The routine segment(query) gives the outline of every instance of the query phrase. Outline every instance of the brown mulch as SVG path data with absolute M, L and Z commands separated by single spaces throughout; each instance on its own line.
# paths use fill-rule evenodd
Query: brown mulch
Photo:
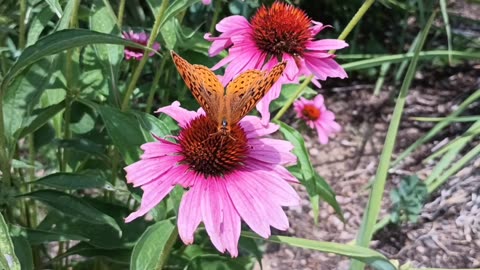
M 321 92 L 325 97 L 328 108 L 336 113 L 338 121 L 343 127 L 342 131 L 326 145 L 319 145 L 315 133 L 307 131 L 303 132 L 314 166 L 332 187 L 344 212 L 345 224 L 335 215 L 332 208 L 326 204 L 321 204 L 319 222 L 315 226 L 308 196 L 302 186 L 297 187 L 303 199 L 301 206 L 287 210 L 291 226 L 290 231 L 276 233 L 316 240 L 349 243 L 356 237 L 369 194 L 368 184 L 375 174 L 390 119 L 393 111 L 394 98 L 390 95 L 399 89 L 386 85 L 378 97 L 372 95 L 374 85 L 346 81 L 345 84 L 356 86 L 334 87 L 325 87 Z M 409 263 L 416 267 L 468 268 L 480 266 L 480 160 L 478 158 L 453 177 L 433 195 L 423 209 L 418 224 L 408 224 L 397 227 L 388 226 L 376 234 L 370 246 L 402 264 Z M 467 96 L 480 87 L 480 71 L 471 63 L 438 72 L 433 70 L 417 73 L 408 96 L 398 136 L 395 153 L 399 153 L 431 128 L 434 124 L 415 122 L 408 118 L 414 116 L 445 116 L 452 112 Z M 278 244 L 268 244 L 262 263 L 264 269 L 347 269 L 350 263 L 347 258 Z M 389 191 L 396 187 L 402 176 L 416 174 L 423 180 L 429 175 L 435 163 L 423 164 L 423 159 L 432 153 L 432 148 L 439 143 L 445 143 L 445 138 L 450 140 L 461 134 L 469 127 L 469 123 L 454 124 L 446 129 L 436 138 L 419 148 L 396 169 L 391 170 L 384 195 L 380 217 L 386 216 L 390 208 Z M 478 115 L 480 104 L 472 105 L 469 112 Z

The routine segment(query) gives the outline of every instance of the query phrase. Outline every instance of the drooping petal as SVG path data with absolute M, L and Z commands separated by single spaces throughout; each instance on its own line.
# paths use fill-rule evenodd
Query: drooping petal
M 293 146 L 290 142 L 282 140 L 271 139 L 267 138 L 263 138 L 261 139 L 253 139 L 249 140 L 250 150 L 250 157 L 264 162 L 278 164 L 290 164 L 296 162 L 296 157 L 290 152 L 293 148 Z
M 165 173 L 172 169 L 183 157 L 177 156 L 164 156 L 166 157 L 147 159 L 141 160 L 130 165 L 124 168 L 126 172 L 127 183 L 132 183 L 134 187 L 144 185 L 160 177 Z M 170 166 L 158 166 L 158 164 L 165 164 Z
M 267 125 L 264 125 L 258 117 L 250 116 L 245 116 L 240 122 L 241 127 L 242 127 L 246 134 L 247 139 L 248 138 L 255 138 L 260 137 L 271 134 L 275 132 L 279 129 L 279 126 L 275 124 L 271 123 L 267 123 Z
M 322 40 L 311 41 L 307 44 L 306 48 L 309 50 L 316 51 L 325 51 L 341 49 L 347 47 L 348 47 L 348 43 L 342 40 L 336 39 L 320 39 Z

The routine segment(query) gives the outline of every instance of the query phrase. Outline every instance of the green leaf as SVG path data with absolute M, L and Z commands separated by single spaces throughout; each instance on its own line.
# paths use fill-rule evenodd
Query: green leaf
M 177 41 L 176 29 L 181 26 L 177 23 L 177 19 L 175 17 L 171 19 L 165 22 L 165 23 L 160 30 L 160 33 L 164 41 L 164 46 L 169 50 L 170 50 L 174 49 Z
M 67 216 L 75 218 L 94 224 L 107 224 L 113 228 L 121 235 L 122 231 L 116 221 L 111 217 L 105 214 L 93 207 L 82 199 L 63 192 L 52 190 L 40 190 L 19 196 L 22 197 L 26 197 L 37 200 L 45 204 Z
M 55 257 L 55 262 L 62 258 L 74 255 L 79 255 L 88 258 L 92 258 L 101 257 L 102 259 L 106 259 L 112 262 L 124 265 L 125 266 L 129 264 L 129 260 L 131 255 L 131 249 L 120 248 L 110 249 L 102 249 L 88 244 L 88 243 L 83 242 L 74 246 L 69 249 L 64 253 L 59 256 Z M 118 268 L 109 268 L 112 269 L 120 269 Z M 87 269 L 92 269 L 91 267 Z
M 87 174 L 69 173 L 57 173 L 51 174 L 28 184 L 42 185 L 54 188 L 65 190 L 75 190 L 93 188 L 113 190 L 113 186 L 103 177 L 102 178 L 101 172 L 96 171 L 92 171 Z
M 164 220 L 149 227 L 139 239 L 133 250 L 131 260 L 131 270 L 138 270 L 162 269 L 166 259 L 168 256 L 171 249 L 177 238 L 178 234 L 176 227 L 171 220 Z
M 49 211 L 47 215 L 38 226 L 37 229 L 46 231 L 50 231 L 67 235 L 77 235 L 89 239 L 88 243 L 91 245 L 101 249 L 133 248 L 137 240 L 149 225 L 144 219 L 138 219 L 128 223 L 124 223 L 124 218 L 131 212 L 128 208 L 121 206 L 92 199 L 84 198 L 88 203 L 97 209 L 113 218 L 119 225 L 123 233 L 121 237 L 115 230 L 112 230 L 111 226 L 102 224 L 94 224 L 80 219 L 70 218 L 66 218 L 61 213 L 54 211 Z
M 387 270 L 396 270 L 396 268 L 389 262 L 385 256 L 380 253 L 365 247 L 357 246 L 353 245 L 319 241 L 293 237 L 279 236 L 272 236 L 265 241 L 283 244 L 287 244 L 291 246 L 320 251 L 327 253 L 331 253 L 355 259 L 370 265 L 376 269 Z M 248 232 L 242 232 L 242 236 L 258 239 L 263 239 L 255 234 Z
M 5 133 L 8 149 L 13 152 L 13 150 L 18 140 L 17 136 L 21 134 L 23 129 L 29 121 L 33 110 L 49 82 L 51 71 L 52 59 L 45 59 L 42 61 L 37 63 L 27 70 L 10 85 L 3 94 L 3 112 Z
M 63 242 L 71 240 L 82 241 L 87 241 L 88 239 L 84 237 L 77 235 L 67 234 L 49 231 L 27 228 L 23 228 L 16 225 L 13 230 L 16 237 L 21 236 L 28 240 L 29 245 L 37 245 L 49 242 Z
M 135 116 L 139 122 L 141 126 L 145 132 L 145 136 L 148 138 L 152 138 L 151 134 L 153 134 L 159 137 L 163 138 L 168 135 L 172 134 L 170 129 L 165 122 L 154 116 L 153 115 L 142 112 L 136 111 L 132 111 L 132 112 Z
M 33 19 L 29 28 L 28 34 L 27 37 L 27 42 L 26 47 L 30 46 L 36 42 L 47 25 L 52 18 L 54 14 L 54 13 L 51 9 L 47 8 L 43 8 Z
M 123 60 L 123 47 L 119 46 L 115 46 L 98 44 L 94 46 L 95 52 L 101 64 L 103 73 L 107 80 L 112 96 L 119 98 L 118 81 L 118 75 L 121 61 Z M 95 0 L 91 8 L 90 25 L 91 30 L 114 35 L 115 36 L 120 36 L 120 31 L 117 25 L 117 19 L 115 13 L 107 0 Z
M 6 269 L 19 270 L 21 269 L 19 260 L 15 254 L 13 244 L 9 234 L 8 228 L 2 214 L 0 212 L 0 265 L 2 269 Z
M 310 197 L 315 201 L 315 196 L 318 195 L 330 205 L 334 208 L 335 211 L 343 221 L 344 219 L 342 211 L 336 199 L 336 195 L 326 181 L 316 172 L 311 163 L 302 135 L 295 129 L 282 122 L 277 122 L 280 126 L 280 130 L 286 139 L 294 145 L 293 153 L 298 157 L 298 165 L 300 166 L 300 170 L 302 174 L 301 182 L 306 187 Z M 316 213 L 314 213 L 315 221 L 317 221 L 318 213 L 318 207 Z M 314 211 L 318 204 L 313 204 Z
M 13 236 L 12 239 L 14 246 L 15 250 L 15 254 L 16 254 L 20 262 L 21 268 L 23 270 L 34 270 L 32 251 L 31 252 L 31 247 L 28 241 L 22 236 Z
M 58 113 L 63 110 L 65 106 L 65 102 L 61 102 L 41 109 L 34 110 L 28 122 L 24 124 L 24 127 L 16 131 L 19 135 L 14 137 L 19 139 L 24 137 L 29 134 L 37 130 L 45 124 Z
M 146 47 L 132 41 L 126 40 L 120 37 L 114 35 L 106 34 L 84 29 L 69 29 L 56 32 L 38 40 L 35 44 L 25 49 L 18 59 L 5 76 L 1 85 L 0 91 L 3 91 L 20 72 L 34 63 L 47 56 L 55 54 L 70 49 L 95 44 L 114 44 L 127 46 L 141 49 L 150 50 Z
M 146 142 L 147 138 L 141 128 L 136 118 L 133 114 L 127 112 L 123 112 L 107 105 L 97 107 L 103 119 L 108 132 L 114 144 L 120 152 L 124 160 L 128 165 L 140 159 L 140 146 Z

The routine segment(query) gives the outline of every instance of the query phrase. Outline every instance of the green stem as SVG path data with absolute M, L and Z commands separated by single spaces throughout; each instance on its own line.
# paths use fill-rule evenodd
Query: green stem
M 27 6 L 27 0 L 20 0 L 20 8 L 19 27 L 19 47 L 20 49 L 24 49 L 25 48 L 26 40 L 26 27 L 25 23 Z
M 376 0 L 366 0 L 360 8 L 341 33 L 337 39 L 344 40 L 353 29 L 359 22 L 366 12 L 375 1 Z M 293 103 L 300 95 L 315 76 L 311 75 L 306 77 L 302 84 L 298 88 L 295 94 L 286 102 L 273 119 L 274 120 L 279 120 L 283 115 L 290 107 Z M 334 54 L 336 50 L 332 50 L 328 53 Z
M 161 61 L 160 66 L 156 71 L 152 83 L 147 101 L 145 112 L 148 113 L 150 113 L 153 105 L 153 101 L 158 85 L 159 81 L 165 65 L 167 57 L 163 57 Z
M 310 76 L 308 76 L 297 89 L 294 95 L 291 96 L 289 100 L 287 100 L 283 106 L 276 115 L 273 119 L 273 121 L 276 121 L 280 119 L 283 115 L 290 107 L 293 103 L 300 95 L 308 85 L 310 83 L 314 76 L 312 75 Z
M 215 30 L 215 27 L 219 17 L 220 13 L 222 9 L 222 2 L 224 1 L 220 1 L 216 0 L 215 3 L 214 12 L 209 31 L 209 33 L 213 34 Z
M 128 110 L 129 102 L 131 96 L 135 88 L 136 84 L 147 61 L 149 57 L 148 53 L 144 52 L 144 54 L 136 69 L 135 70 L 129 83 L 122 103 L 121 110 L 124 111 Z M 168 6 L 169 1 L 163 0 L 157 15 L 155 21 L 151 34 L 146 47 L 151 49 L 154 42 L 159 32 L 162 21 L 166 10 Z
M 4 91 L 1 91 L 0 94 L 0 168 L 2 172 L 3 185 L 4 190 L 8 190 L 11 186 L 11 171 L 10 173 L 11 165 L 11 159 L 9 155 L 8 147 L 6 141 L 4 125 L 3 101 L 3 95 Z
M 121 30 L 123 22 L 123 18 L 124 14 L 126 0 L 121 0 L 119 5 L 117 17 L 117 24 L 119 29 Z
M 371 6 L 375 1 L 376 0 L 366 0 L 362 5 L 351 20 L 350 21 L 339 36 L 338 39 L 343 40 L 347 39 L 346 38 L 353 29 L 359 22 Z M 330 53 L 334 53 L 336 51 L 330 51 Z

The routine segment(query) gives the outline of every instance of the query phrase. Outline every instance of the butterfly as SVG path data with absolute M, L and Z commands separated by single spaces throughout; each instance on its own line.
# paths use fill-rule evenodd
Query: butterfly
M 208 67 L 201 65 L 192 65 L 172 50 L 171 55 L 179 73 L 197 101 L 205 111 L 207 116 L 216 123 L 218 132 L 224 136 L 228 135 L 232 128 L 246 115 L 254 108 L 257 103 L 261 100 L 283 73 L 286 66 L 286 62 L 282 62 L 276 65 L 268 72 L 257 70 L 249 70 L 242 73 L 230 82 L 225 89 L 217 77 Z

